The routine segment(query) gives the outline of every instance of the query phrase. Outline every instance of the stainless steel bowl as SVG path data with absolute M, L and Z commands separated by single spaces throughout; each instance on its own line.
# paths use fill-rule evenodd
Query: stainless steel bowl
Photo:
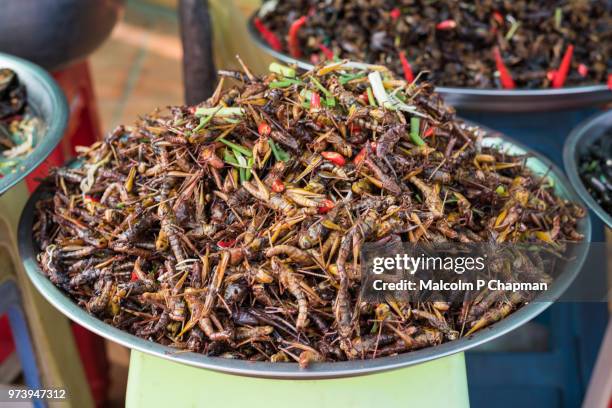
M 0 68 L 9 68 L 16 72 L 21 82 L 26 87 L 28 104 L 33 113 L 42 121 L 41 125 L 36 131 L 34 137 L 34 146 L 33 151 L 23 158 L 21 158 L 13 171 L 0 178 L 0 195 L 23 179 L 46 159 L 61 140 L 68 121 L 68 107 L 63 92 L 47 72 L 40 67 L 28 61 L 6 54 L 0 53 Z
M 563 153 L 563 158 L 564 166 L 571 184 L 587 205 L 609 228 L 612 228 L 612 214 L 608 214 L 595 200 L 587 190 L 578 172 L 578 162 L 582 152 L 592 144 L 596 140 L 607 132 L 612 132 L 612 111 L 608 111 L 588 119 L 582 123 L 572 131 L 564 146 Z
M 99 46 L 110 34 L 122 12 L 125 0 L 2 0 L 0 16 L 0 50 L 34 62 L 51 71 L 60 69 L 85 58 Z
M 586 250 L 577 253 L 575 262 L 568 264 L 551 286 L 545 298 L 535 300 L 504 319 L 468 337 L 433 347 L 389 357 L 385 357 L 372 360 L 361 360 L 332 363 L 318 363 L 305 370 L 299 368 L 296 363 L 272 363 L 231 360 L 188 352 L 178 352 L 172 348 L 142 339 L 115 328 L 90 315 L 74 303 L 67 295 L 52 284 L 42 272 L 36 261 L 38 250 L 33 240 L 32 232 L 35 204 L 46 194 L 42 184 L 29 200 L 21 216 L 18 233 L 19 251 L 27 273 L 34 285 L 49 302 L 72 320 L 94 332 L 126 347 L 180 363 L 227 373 L 254 377 L 284 379 L 319 379 L 348 377 L 375 373 L 418 364 L 464 351 L 499 337 L 529 321 L 542 312 L 561 296 L 578 274 L 586 258 Z M 559 169 L 541 155 L 535 153 L 527 161 L 527 165 L 537 174 L 546 174 L 554 180 L 557 193 L 562 196 L 574 201 L 580 200 Z M 506 138 L 493 137 L 485 139 L 487 145 L 495 145 L 514 154 L 522 154 L 528 152 L 525 147 Z M 588 217 L 580 220 L 578 229 L 589 241 L 591 234 L 591 223 Z
M 557 89 L 521 90 L 459 88 L 443 87 L 436 87 L 436 91 L 442 95 L 446 103 L 459 109 L 468 111 L 493 112 L 520 112 L 551 111 L 600 106 L 612 100 L 612 93 L 605 84 L 576 87 L 570 87 Z M 253 22 L 257 12 L 248 21 L 248 30 L 251 37 L 257 45 L 270 55 L 287 64 L 295 64 L 299 68 L 306 70 L 312 69 L 313 65 L 308 62 L 294 58 L 271 48 L 259 34 Z

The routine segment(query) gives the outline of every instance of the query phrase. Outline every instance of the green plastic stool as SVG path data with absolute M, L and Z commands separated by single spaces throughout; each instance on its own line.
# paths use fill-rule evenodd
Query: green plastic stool
M 467 380 L 463 352 L 411 367 L 375 374 L 349 378 L 317 380 L 276 380 L 245 377 L 221 373 L 180 364 L 132 350 L 130 362 L 126 403 L 126 407 L 234 407 L 263 408 L 289 407 L 293 408 L 394 407 L 469 407 Z

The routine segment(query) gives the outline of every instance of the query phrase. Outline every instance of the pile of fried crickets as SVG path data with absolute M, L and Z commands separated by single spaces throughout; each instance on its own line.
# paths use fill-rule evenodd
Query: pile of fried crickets
M 583 238 L 575 229 L 585 210 L 556 196 L 549 179 L 532 174 L 521 157 L 480 145 L 484 131 L 459 121 L 428 84 L 400 81 L 379 66 L 363 72 L 343 60 L 298 75 L 293 68 L 273 63 L 266 77 L 254 77 L 243 63 L 244 72 L 220 71 L 220 84 L 211 98 L 197 106 L 178 106 L 146 116 L 136 126 L 121 126 L 93 146 L 80 149 L 78 163 L 56 170 L 49 181 L 52 196 L 38 202 L 35 235 L 40 246 L 39 263 L 47 277 L 90 313 L 120 329 L 161 344 L 222 357 L 260 361 L 298 361 L 302 367 L 314 362 L 372 358 L 406 352 L 466 336 L 505 317 L 528 299 L 483 291 L 482 296 L 468 302 L 405 302 L 391 298 L 375 305 L 360 301 L 360 249 L 364 243 L 392 239 L 410 242 L 535 242 L 559 246 Z M 239 83 L 231 88 L 223 85 L 230 81 Z

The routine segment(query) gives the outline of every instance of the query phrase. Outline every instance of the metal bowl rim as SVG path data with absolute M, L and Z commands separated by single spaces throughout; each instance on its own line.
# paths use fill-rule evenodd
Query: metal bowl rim
M 494 339 L 516 328 L 537 316 L 553 303 L 549 301 L 533 301 L 504 319 L 469 336 L 436 346 L 377 359 L 315 364 L 305 370 L 300 369 L 296 363 L 272 363 L 232 360 L 216 357 L 208 357 L 202 354 L 187 352 L 180 352 L 167 346 L 142 339 L 113 327 L 90 315 L 50 282 L 37 265 L 32 234 L 33 219 L 35 204 L 44 193 L 42 184 L 29 199 L 20 218 L 18 232 L 19 251 L 26 273 L 39 292 L 55 307 L 72 320 L 103 337 L 129 348 L 179 363 L 229 374 L 261 378 L 302 380 L 343 378 L 377 373 L 418 364 L 464 351 Z M 578 201 L 578 197 L 561 171 L 550 160 L 508 137 L 500 137 L 494 132 L 490 140 L 503 146 L 511 146 L 532 154 L 532 158 L 541 162 L 554 175 L 556 184 L 570 200 Z M 586 259 L 587 251 L 579 253 L 575 268 L 569 268 L 554 281 L 547 294 L 550 299 L 558 299 L 579 273 Z M 591 240 L 591 221 L 586 217 L 580 221 L 581 231 L 585 237 L 585 243 Z
M 584 138 L 589 136 L 590 132 L 595 131 L 602 126 L 608 125 L 604 131 L 612 131 L 612 111 L 607 111 L 595 115 L 585 120 L 572 130 L 565 143 L 563 149 L 563 162 L 570 183 L 585 203 L 609 228 L 612 228 L 612 214 L 608 214 L 595 200 L 587 190 L 578 172 L 578 151 L 577 147 Z
M 48 116 L 43 118 L 45 127 L 43 132 L 44 136 L 39 137 L 38 143 L 34 148 L 18 165 L 15 170 L 0 180 L 0 196 L 22 180 L 42 163 L 52 152 L 62 139 L 68 120 L 68 108 L 64 94 L 49 73 L 39 66 L 29 61 L 4 53 L 0 53 L 0 67 L 14 69 L 19 75 L 20 70 L 27 71 L 49 97 L 51 109 Z M 41 116 L 40 107 L 35 105 L 31 107 L 39 117 Z M 31 90 L 24 81 L 29 99 Z

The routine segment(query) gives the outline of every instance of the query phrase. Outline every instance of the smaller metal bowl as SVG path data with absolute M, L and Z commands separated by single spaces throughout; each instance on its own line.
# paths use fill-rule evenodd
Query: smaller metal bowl
M 0 179 L 0 195 L 19 182 L 35 169 L 47 158 L 62 139 L 68 120 L 68 106 L 63 93 L 57 84 L 44 69 L 28 61 L 6 54 L 0 53 L 0 68 L 9 68 L 16 72 L 21 83 L 25 85 L 27 93 L 27 102 L 34 115 L 40 119 L 41 125 L 35 133 L 33 151 L 26 156 L 20 159 L 14 170 L 10 172 Z
M 541 112 L 599 106 L 612 100 L 612 93 L 605 84 L 554 89 L 518 89 L 514 90 L 502 89 L 487 89 L 444 87 L 436 87 L 436 91 L 443 96 L 446 103 L 456 108 L 470 111 L 489 112 Z M 312 64 L 306 61 L 296 59 L 288 55 L 271 48 L 260 35 L 253 22 L 258 13 L 256 11 L 248 21 L 248 31 L 254 42 L 268 54 L 287 64 L 295 64 L 299 69 L 308 70 L 313 68 Z
M 607 132 L 612 130 L 612 111 L 607 111 L 586 120 L 577 127 L 573 129 L 564 146 L 563 153 L 563 163 L 570 182 L 573 187 L 581 198 L 594 213 L 610 228 L 612 228 L 612 214 L 608 214 L 595 200 L 588 191 L 580 177 L 578 170 L 581 153 L 596 140 L 601 137 Z

